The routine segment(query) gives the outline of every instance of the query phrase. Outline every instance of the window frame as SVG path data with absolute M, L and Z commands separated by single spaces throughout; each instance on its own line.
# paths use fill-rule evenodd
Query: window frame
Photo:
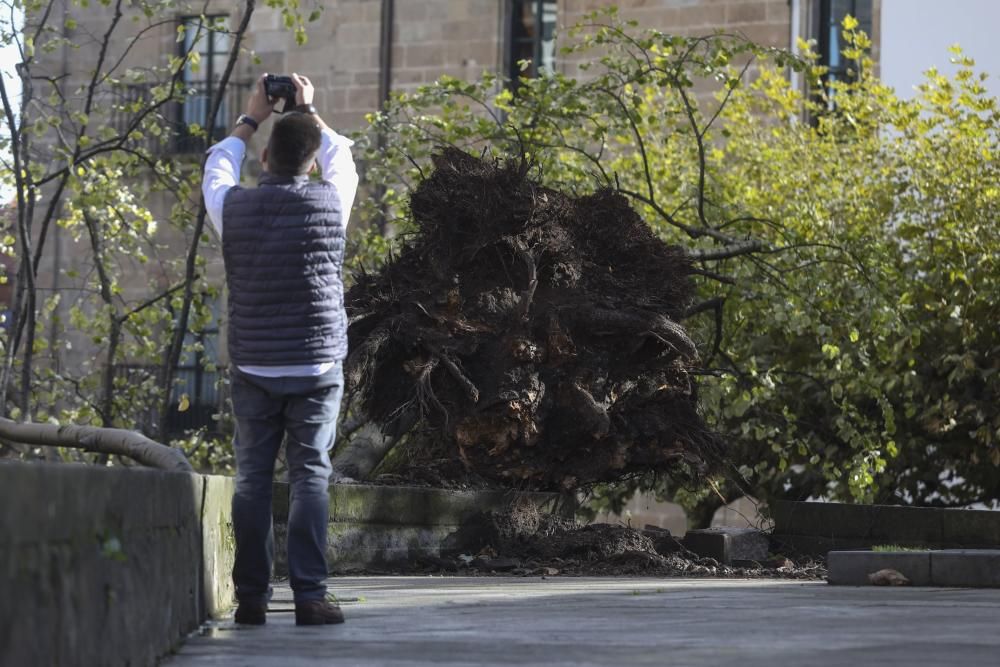
M 520 78 L 536 78 L 555 70 L 556 60 L 554 49 L 550 63 L 543 63 L 544 57 L 545 30 L 548 24 L 545 20 L 546 12 L 554 12 L 558 18 L 558 0 L 507 0 L 505 18 L 504 70 L 512 89 L 516 90 Z M 525 29 L 523 18 L 526 6 L 531 6 L 534 20 L 533 34 L 529 34 Z M 531 67 L 526 71 L 520 70 L 519 61 L 525 60 L 523 47 L 529 43 L 531 47 Z M 556 21 L 552 21 L 551 25 L 554 34 Z
M 832 58 L 831 29 L 835 28 L 839 36 L 843 29 L 841 25 L 844 16 L 839 17 L 834 21 L 832 16 L 834 0 L 818 0 L 816 9 L 817 19 L 813 27 L 816 32 L 817 48 L 820 65 L 827 67 L 827 72 L 821 77 L 826 88 L 831 80 L 849 80 L 850 76 L 846 62 L 833 68 Z M 871 37 L 873 29 L 874 0 L 842 0 L 850 3 L 850 11 L 846 14 L 858 18 L 858 7 L 860 3 L 868 3 L 868 20 L 859 22 L 859 28 Z M 836 45 L 838 58 L 842 58 L 841 52 L 843 45 L 838 38 Z
M 184 38 L 177 43 L 177 56 L 184 57 L 188 51 L 188 31 L 192 29 L 197 30 L 199 23 L 206 31 L 207 49 L 196 48 L 201 60 L 203 77 L 193 78 L 187 63 L 182 74 L 181 83 L 185 91 L 185 100 L 177 104 L 174 116 L 177 129 L 171 151 L 179 154 L 198 153 L 206 149 L 206 144 L 219 140 L 228 133 L 227 106 L 228 100 L 224 99 L 217 117 L 211 120 L 207 117 L 211 107 L 206 106 L 203 118 L 190 118 L 186 116 L 185 107 L 193 98 L 205 97 L 209 106 L 217 84 L 215 79 L 214 63 L 215 57 L 229 52 L 215 49 L 218 31 L 212 27 L 219 21 L 228 23 L 230 14 L 217 14 L 191 15 L 177 16 L 178 26 L 184 30 Z M 194 137 L 188 133 L 188 125 L 192 122 L 199 123 L 208 137 Z M 186 91 L 193 89 L 199 91 L 194 95 L 187 95 Z

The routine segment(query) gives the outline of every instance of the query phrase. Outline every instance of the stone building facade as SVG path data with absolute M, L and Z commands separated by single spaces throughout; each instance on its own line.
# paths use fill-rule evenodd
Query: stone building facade
M 529 74 L 551 69 L 578 75 L 577 63 L 561 60 L 552 36 L 592 12 L 616 4 L 623 18 L 637 20 L 640 26 L 686 35 L 706 34 L 718 30 L 741 34 L 764 45 L 793 49 L 797 37 L 813 38 L 834 58 L 837 44 L 829 41 L 830 30 L 844 13 L 859 14 L 878 44 L 880 3 L 884 0 L 327 0 L 317 20 L 308 24 L 308 43 L 297 45 L 279 10 L 258 5 L 246 34 L 246 54 L 239 59 L 223 109 L 213 123 L 207 120 L 207 100 L 224 67 L 231 44 L 227 35 L 217 32 L 199 42 L 200 67 L 185 74 L 185 85 L 199 92 L 173 111 L 178 127 L 193 121 L 210 128 L 216 139 L 228 133 L 256 76 L 262 72 L 307 74 L 318 88 L 315 103 L 330 125 L 346 133 L 363 128 L 365 115 L 377 109 L 389 91 L 407 91 L 446 75 L 468 80 L 487 70 L 507 74 L 519 71 L 518 60 L 533 60 Z M 105 63 L 121 61 L 121 70 L 165 63 L 194 36 L 205 19 L 233 28 L 242 20 L 242 2 L 210 0 L 207 5 L 179 5 L 175 15 L 156 17 L 155 26 L 142 17 L 134 24 L 127 8 L 119 31 L 141 37 L 133 43 L 121 38 L 112 41 Z M 68 91 L 87 84 L 98 57 L 98 40 L 114 17 L 114 3 L 106 7 L 94 2 L 84 10 L 65 0 L 66 37 L 80 46 L 41 54 L 37 74 L 60 78 Z M 79 290 L 80 278 L 91 270 L 88 246 L 56 228 L 42 261 L 38 283 L 44 290 L 68 294 L 57 308 L 66 310 Z M 51 344 L 55 366 L 87 363 L 91 355 L 87 341 L 58 342 L 53 329 Z M 195 166 L 205 142 L 181 133 L 158 145 Z M 180 390 L 205 403 L 203 414 L 217 411 L 218 394 L 206 390 L 215 380 L 200 374 Z M 155 269 L 148 265 L 130 267 L 136 278 L 122 281 L 123 298 L 136 302 L 145 298 L 148 282 L 142 274 Z M 206 274 L 221 285 L 223 273 L 218 248 L 211 243 L 205 245 Z M 157 235 L 166 252 L 184 253 L 184 241 L 166 225 L 160 225 Z M 266 127 L 251 142 L 245 174 L 255 175 Z M 214 332 L 204 344 L 220 367 L 225 363 L 224 344 Z M 111 104 L 109 99 L 96 104 L 95 119 Z M 167 198 L 150 206 L 166 215 Z M 113 114 L 105 114 L 100 122 L 117 123 Z M 122 94 L 143 94 L 140 86 Z

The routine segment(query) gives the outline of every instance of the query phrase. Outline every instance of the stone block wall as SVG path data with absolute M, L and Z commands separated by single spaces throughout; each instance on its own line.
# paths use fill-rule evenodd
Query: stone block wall
M 487 512 L 508 510 L 514 506 L 531 506 L 541 514 L 553 514 L 568 519 L 574 516 L 577 504 L 573 498 L 556 494 L 507 491 L 461 491 L 430 488 L 375 486 L 359 484 L 331 485 L 330 494 L 327 557 L 329 568 L 334 573 L 412 562 L 424 557 L 454 556 L 460 553 L 474 553 L 484 546 L 486 523 L 482 520 Z M 284 551 L 290 495 L 288 484 L 275 484 L 274 515 L 276 543 L 276 573 L 287 573 L 287 560 Z
M 66 464 L 0 464 L 0 640 L 0 662 L 6 665 L 152 665 L 209 616 L 225 614 L 231 606 L 232 588 L 229 577 L 233 548 L 228 508 L 232 482 L 223 478 L 141 469 L 106 468 Z

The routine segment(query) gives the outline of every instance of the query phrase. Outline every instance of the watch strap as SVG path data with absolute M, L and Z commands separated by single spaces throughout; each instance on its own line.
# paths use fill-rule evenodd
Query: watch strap
M 249 125 L 252 129 L 256 131 L 259 126 L 258 122 L 250 116 L 246 114 L 242 114 L 238 117 L 236 125 L 238 126 L 244 124 Z

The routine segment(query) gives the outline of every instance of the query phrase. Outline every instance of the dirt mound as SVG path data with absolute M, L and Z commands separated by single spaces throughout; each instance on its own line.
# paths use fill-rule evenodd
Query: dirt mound
M 680 476 L 704 471 L 722 459 L 720 441 L 704 425 L 698 413 L 693 369 L 697 362 L 696 348 L 678 322 L 691 300 L 690 265 L 682 250 L 659 241 L 621 196 L 609 191 L 574 199 L 529 180 L 525 164 L 484 161 L 453 149 L 435 157 L 435 170 L 411 195 L 411 210 L 418 231 L 378 273 L 361 275 L 344 300 L 351 318 L 349 333 L 352 352 L 345 365 L 348 392 L 371 418 L 388 432 L 412 431 L 405 458 L 411 466 L 445 455 L 483 478 L 531 489 L 568 489 L 656 470 Z

